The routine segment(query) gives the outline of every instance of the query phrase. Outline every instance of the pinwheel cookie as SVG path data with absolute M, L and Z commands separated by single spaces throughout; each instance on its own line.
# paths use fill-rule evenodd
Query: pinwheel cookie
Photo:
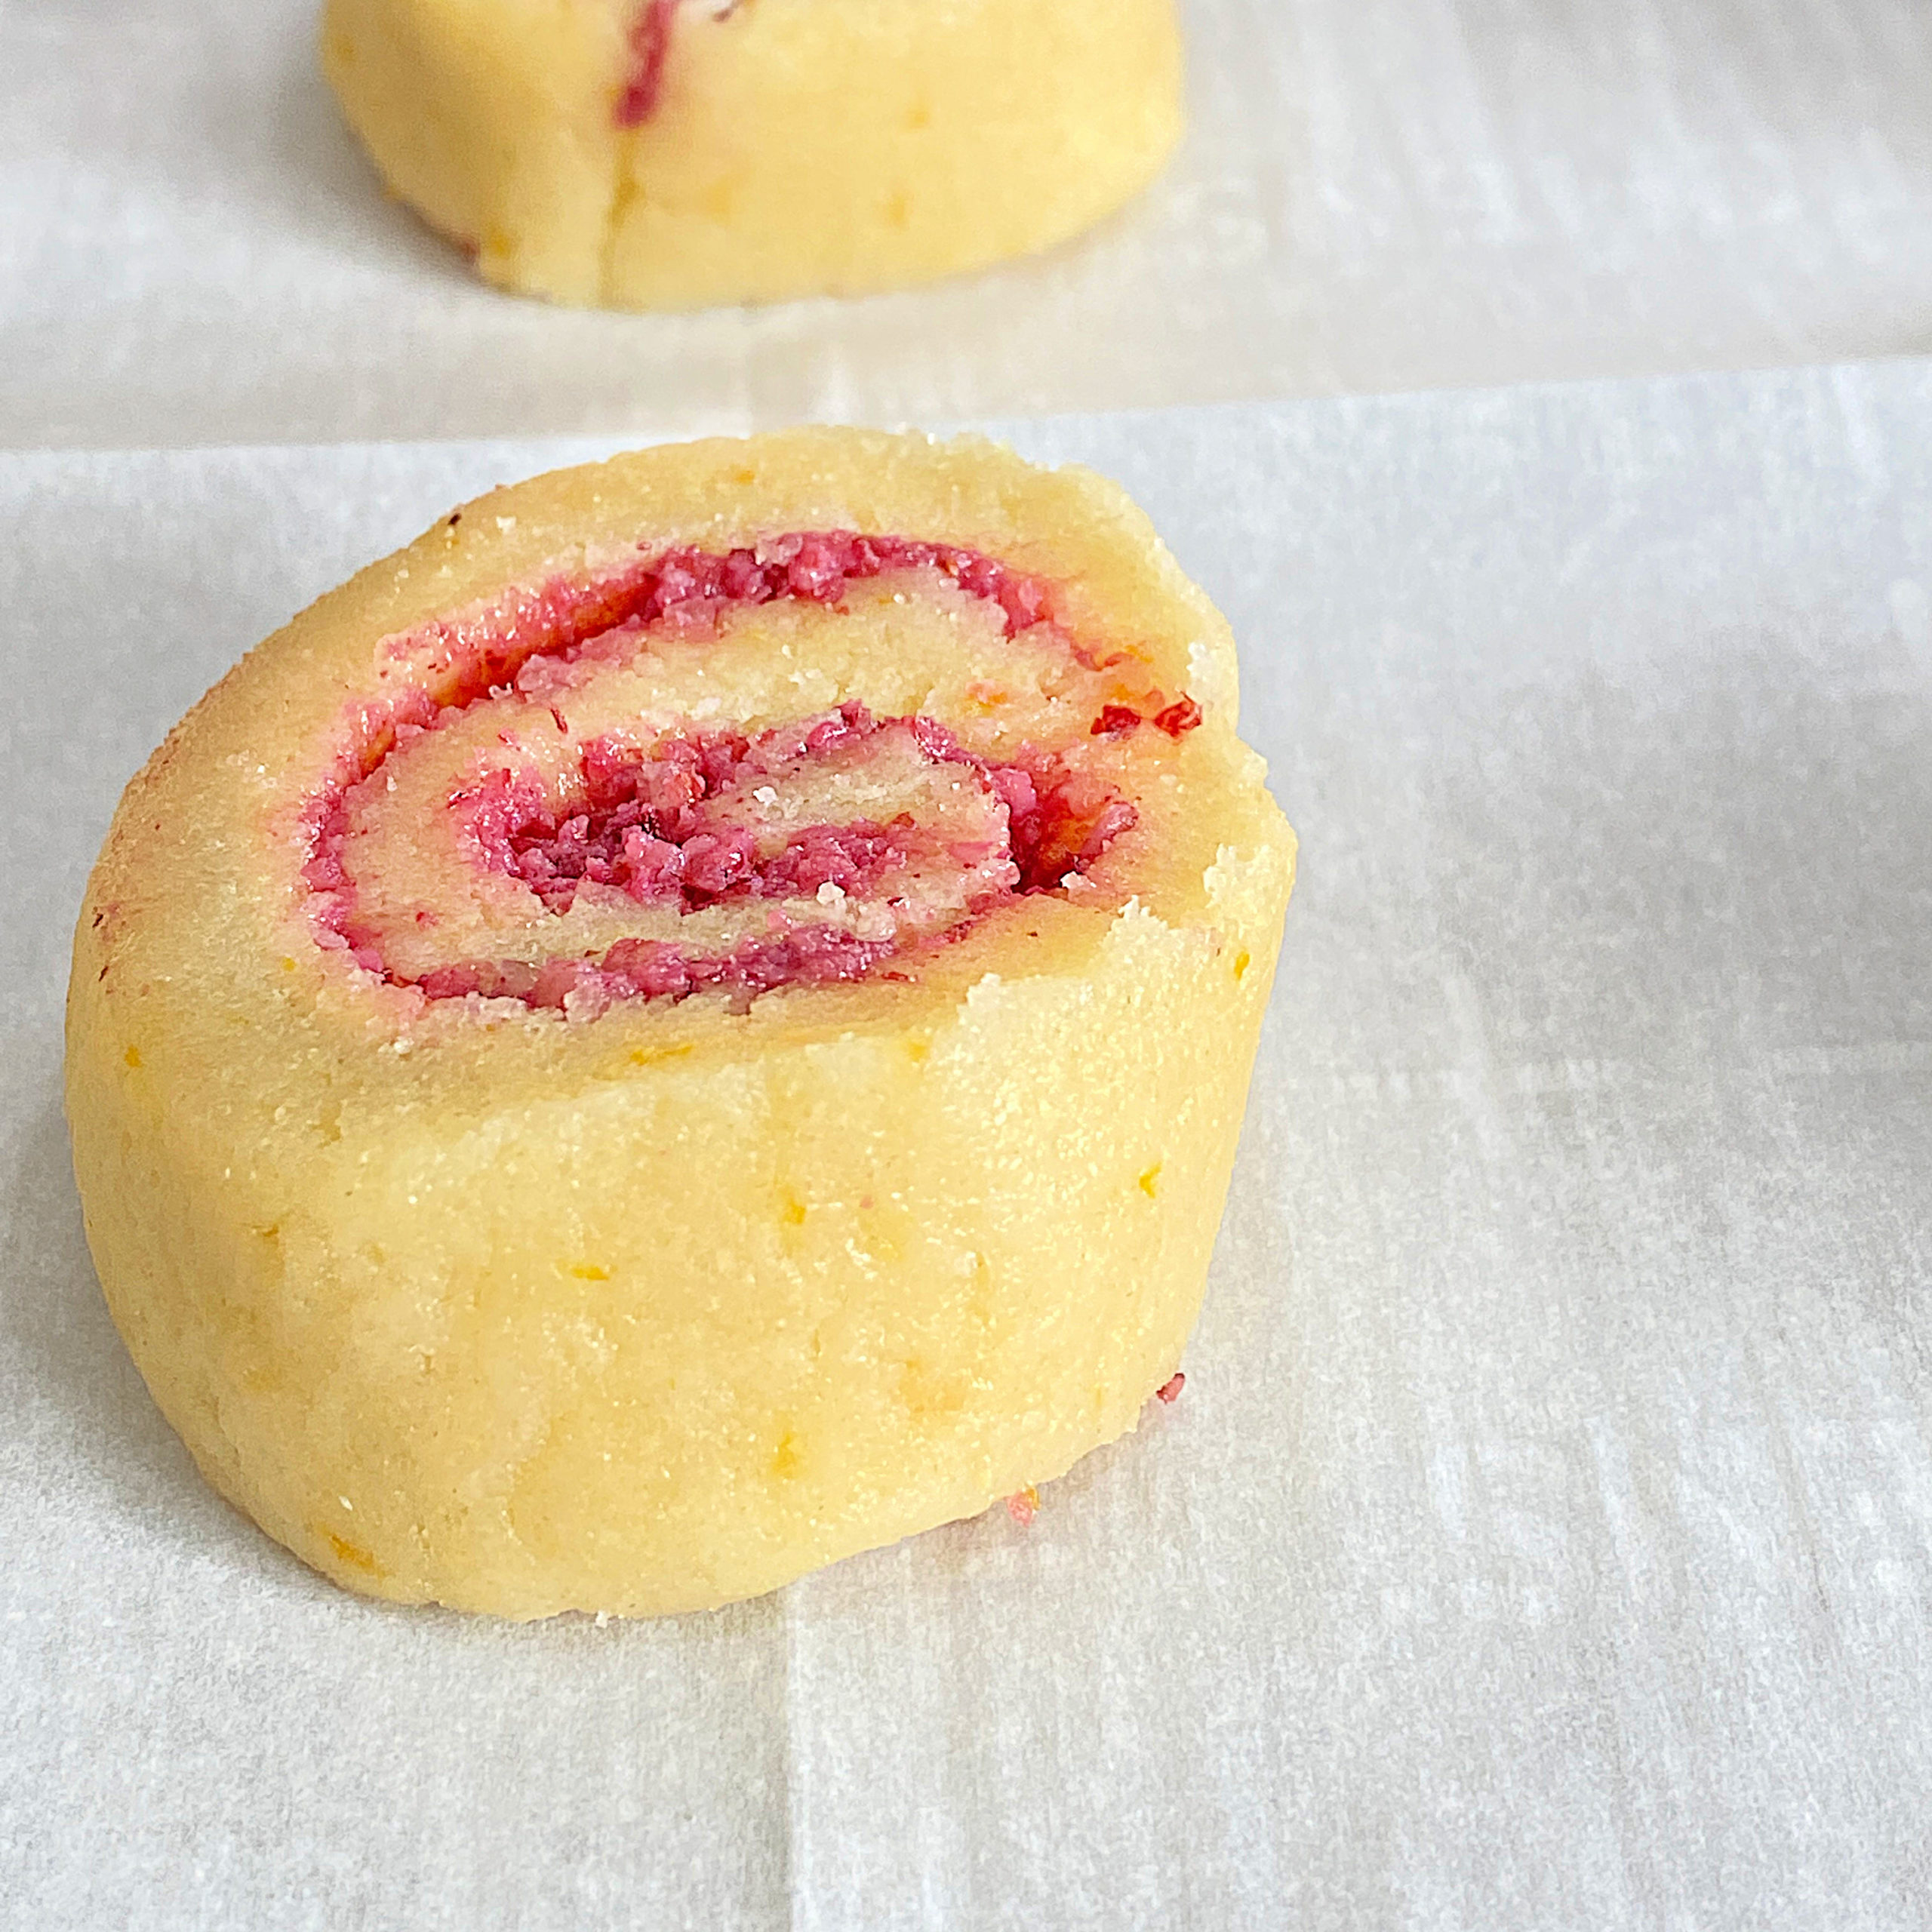
M 904 286 L 1045 247 L 1089 225 L 1138 192 L 1159 169 L 1181 128 L 1180 45 L 1172 0 L 328 0 L 323 35 L 324 66 L 352 122 L 395 192 L 469 249 L 490 281 L 572 303 L 654 309 Z
M 213 1483 L 292 1551 L 355 1589 L 509 1614 L 682 1611 L 762 1592 L 826 1561 L 983 1509 L 1124 1432 L 1175 1368 L 1201 1296 L 1292 877 L 1294 841 L 1235 727 L 1235 654 L 1225 624 L 1117 489 L 1084 471 L 1038 471 L 986 442 L 814 431 L 653 450 L 495 492 L 327 596 L 249 656 L 178 727 L 125 795 L 79 918 L 69 1008 L 68 1107 L 89 1238 L 112 1312 L 156 1398 Z

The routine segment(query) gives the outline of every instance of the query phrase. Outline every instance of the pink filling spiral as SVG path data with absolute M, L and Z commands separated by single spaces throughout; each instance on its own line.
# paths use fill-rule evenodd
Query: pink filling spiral
M 1090 672 L 1140 662 L 1128 652 L 1098 657 L 1060 627 L 1051 583 L 959 546 L 835 531 L 790 534 L 721 554 L 681 547 L 593 580 L 509 591 L 478 616 L 430 623 L 386 644 L 377 675 L 393 694 L 355 710 L 329 781 L 312 798 L 303 823 L 316 937 L 365 971 L 432 1000 L 502 998 L 578 1014 L 629 998 L 679 998 L 710 988 L 749 995 L 785 985 L 900 977 L 919 948 L 957 940 L 995 907 L 1023 894 L 1065 891 L 1138 818 L 1118 786 L 1053 751 L 1026 745 L 999 760 L 968 749 L 949 725 L 928 716 L 878 717 L 856 700 L 755 733 L 675 721 L 574 738 L 564 710 L 605 668 L 638 662 L 657 638 L 708 638 L 730 611 L 785 600 L 839 608 L 849 586 L 900 572 L 914 588 L 936 577 L 998 612 L 1004 635 L 1057 648 Z M 525 934 L 554 934 L 531 955 L 435 957 L 446 912 L 397 898 L 395 865 L 374 890 L 370 865 L 398 783 L 438 733 L 493 726 L 481 764 L 427 800 L 465 889 L 515 913 Z M 1102 741 L 1131 737 L 1144 725 L 1177 740 L 1201 721 L 1194 700 L 1152 692 L 1097 704 L 1086 735 Z M 903 808 L 832 821 L 811 814 L 841 783 L 852 796 L 904 796 Z M 632 917 L 649 929 L 586 942 Z M 526 749 L 547 733 L 547 766 Z
M 630 68 L 614 109 L 614 118 L 619 128 L 633 128 L 648 121 L 655 112 L 660 98 L 678 0 L 646 0 L 634 18 L 629 35 Z

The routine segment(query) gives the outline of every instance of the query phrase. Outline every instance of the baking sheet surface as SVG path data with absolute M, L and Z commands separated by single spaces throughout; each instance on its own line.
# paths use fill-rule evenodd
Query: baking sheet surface
M 312 1577 L 207 1493 L 149 1402 L 104 1314 L 83 1246 L 58 1106 L 59 1011 L 71 916 L 117 792 L 171 721 L 236 654 L 307 599 L 474 490 L 586 451 L 555 444 L 0 457 L 0 610 L 6 657 L 0 1239 L 0 1922 L 35 1927 L 995 1928 L 1920 1927 L 1932 1891 L 1932 366 L 1060 420 L 1014 432 L 1033 454 L 1091 460 L 1130 485 L 1232 619 L 1244 651 L 1245 721 L 1304 840 L 1304 865 L 1227 1219 L 1182 1401 L 1047 1491 L 1030 1530 L 998 1510 L 717 1615 L 632 1626 L 575 1618 L 525 1629 L 362 1604 Z

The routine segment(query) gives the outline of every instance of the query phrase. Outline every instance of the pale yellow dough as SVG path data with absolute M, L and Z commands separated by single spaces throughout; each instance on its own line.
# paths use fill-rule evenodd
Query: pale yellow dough
M 324 67 L 351 121 L 395 192 L 474 254 L 489 281 L 568 303 L 654 310 L 906 286 L 1045 248 L 1088 226 L 1143 189 L 1163 165 L 1181 129 L 1181 51 L 1172 0 L 688 0 L 675 9 L 654 109 L 638 126 L 619 125 L 643 0 L 327 0 L 322 38 Z
M 1235 651 L 1226 626 L 1118 488 L 1082 470 L 1039 471 L 986 442 L 811 431 L 653 450 L 497 491 L 328 595 L 246 657 L 183 721 L 127 791 L 88 888 L 75 941 L 66 1099 L 88 1237 L 112 1312 L 156 1400 L 212 1483 L 303 1560 L 356 1591 L 530 1618 L 573 1609 L 638 1614 L 691 1610 L 761 1592 L 830 1561 L 980 1510 L 1126 1432 L 1178 1363 L 1203 1291 L 1294 870 L 1294 839 L 1235 730 Z M 1075 889 L 1017 897 L 899 982 L 778 989 L 752 999 L 622 1000 L 597 1017 L 420 996 L 318 943 L 304 817 L 344 718 L 398 667 L 389 641 L 432 618 L 680 543 L 718 550 L 784 531 L 846 528 L 964 544 L 1058 583 L 1076 635 L 1132 648 L 1131 672 L 1198 700 L 1204 722 L 1176 743 L 1146 725 L 1121 743 L 1142 816 Z M 722 713 L 749 715 L 761 661 L 797 664 L 801 715 L 863 688 L 887 700 L 908 677 L 936 709 L 971 709 L 921 659 L 938 625 L 967 651 L 1015 649 L 909 595 L 832 609 L 772 604 L 767 641 L 716 651 Z M 953 720 L 992 745 L 1004 727 L 980 681 L 987 718 Z

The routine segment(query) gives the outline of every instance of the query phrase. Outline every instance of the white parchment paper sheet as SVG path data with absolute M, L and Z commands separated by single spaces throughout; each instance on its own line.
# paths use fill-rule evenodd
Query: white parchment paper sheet
M 207 1494 L 148 1401 L 102 1310 L 82 1241 L 57 1104 L 58 1026 L 69 921 L 115 793 L 168 723 L 235 654 L 302 602 L 475 488 L 579 452 L 552 445 L 0 457 L 0 620 L 5 629 L 0 1207 L 0 1921 L 25 1927 L 987 1928 L 1919 1927 L 1932 1884 L 1932 365 L 1052 422 L 1020 435 L 1037 454 L 1088 458 L 1131 485 L 1232 617 L 1244 647 L 1247 724 L 1305 839 L 1305 864 L 1225 1231 L 1181 1403 L 1048 1491 L 1030 1531 L 996 1511 L 724 1614 L 660 1624 L 513 1627 L 364 1604 L 315 1579 Z
M 1932 8 L 1922 0 L 1183 0 L 1192 54 L 1192 131 L 1168 177 L 1122 217 L 1048 257 L 921 293 L 672 318 L 571 313 L 493 293 L 380 188 L 315 70 L 315 0 L 11 0 L 0 23 L 0 444 L 116 446 L 764 426 L 796 419 L 894 420 L 1139 406 L 1792 362 L 1932 348 Z

